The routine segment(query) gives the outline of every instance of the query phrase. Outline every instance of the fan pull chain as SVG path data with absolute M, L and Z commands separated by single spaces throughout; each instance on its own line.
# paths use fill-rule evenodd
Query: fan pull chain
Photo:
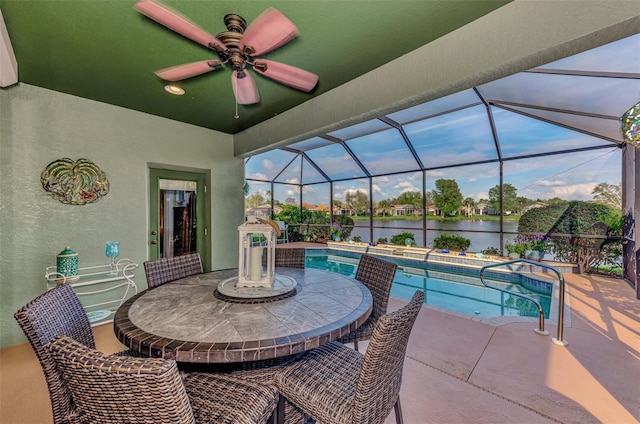
M 235 119 L 239 119 L 238 110 L 238 104 L 236 100 L 235 105 L 235 113 L 234 117 Z

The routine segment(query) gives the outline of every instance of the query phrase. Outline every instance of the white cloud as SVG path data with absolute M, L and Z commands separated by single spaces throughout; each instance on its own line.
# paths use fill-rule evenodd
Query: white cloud
M 262 163 L 262 165 L 265 169 L 270 170 L 274 168 L 274 166 L 273 162 L 267 159 L 263 159 L 261 163 Z
M 260 173 L 253 173 L 255 174 L 251 174 L 247 175 L 247 178 L 251 179 L 262 180 L 267 180 L 267 178 L 266 174 Z
M 429 170 L 431 171 L 426 171 L 426 176 L 428 177 L 435 178 L 442 177 L 446 175 L 446 172 L 441 170 Z
M 586 183 L 582 184 L 567 185 L 559 187 L 552 188 L 550 197 L 557 197 L 568 200 L 592 200 L 593 196 L 592 191 L 596 184 L 594 183 Z
M 475 199 L 475 201 L 479 201 L 481 199 L 489 199 L 489 195 L 488 192 L 478 192 L 477 194 L 469 196 Z
M 539 180 L 535 182 L 535 185 L 545 187 L 558 187 L 565 186 L 567 182 L 560 180 Z

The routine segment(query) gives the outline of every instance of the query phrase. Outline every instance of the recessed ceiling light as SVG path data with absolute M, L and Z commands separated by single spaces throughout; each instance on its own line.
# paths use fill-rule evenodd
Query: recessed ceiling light
M 164 88 L 168 93 L 175 95 L 184 95 L 185 93 L 184 89 L 183 89 L 180 87 L 173 85 L 165 85 Z

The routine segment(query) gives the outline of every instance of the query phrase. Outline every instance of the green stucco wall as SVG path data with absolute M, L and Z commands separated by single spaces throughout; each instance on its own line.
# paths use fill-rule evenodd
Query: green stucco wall
M 135 280 L 139 289 L 144 289 L 146 285 L 142 263 L 147 257 L 148 199 L 148 164 L 187 169 L 209 170 L 211 174 L 211 233 L 212 270 L 237 266 L 237 227 L 243 221 L 244 199 L 240 192 L 244 178 L 243 160 L 233 158 L 233 139 L 230 135 L 28 85 L 20 84 L 0 91 L 0 348 L 24 342 L 25 338 L 13 317 L 15 310 L 45 291 L 44 267 L 55 265 L 55 255 L 68 245 L 79 253 L 80 267 L 105 264 L 104 241 L 120 240 L 120 258 L 127 257 L 140 264 Z M 91 159 L 106 172 L 110 183 L 110 193 L 97 203 L 80 206 L 66 205 L 50 197 L 40 185 L 40 172 L 52 161 L 63 157 Z

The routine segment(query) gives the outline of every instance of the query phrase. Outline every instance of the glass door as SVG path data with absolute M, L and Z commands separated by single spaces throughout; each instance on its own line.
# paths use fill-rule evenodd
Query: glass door
M 159 169 L 150 169 L 150 208 L 149 253 L 150 259 L 169 258 L 195 252 L 199 252 L 204 268 L 208 262 L 207 248 L 208 244 L 206 240 L 208 235 L 205 212 L 206 201 L 205 196 L 206 191 L 204 174 Z

